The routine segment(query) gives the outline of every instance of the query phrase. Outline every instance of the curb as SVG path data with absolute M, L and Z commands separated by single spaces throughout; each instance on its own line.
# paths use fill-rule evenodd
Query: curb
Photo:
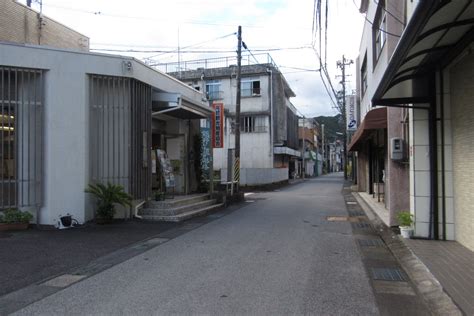
M 425 265 L 403 241 L 401 237 L 393 233 L 390 228 L 384 224 L 370 207 L 356 192 L 351 192 L 376 229 L 389 249 L 393 254 L 412 281 L 415 286 L 417 291 L 424 301 L 433 315 L 463 315 L 460 309 L 446 293 L 438 280 L 436 279 Z

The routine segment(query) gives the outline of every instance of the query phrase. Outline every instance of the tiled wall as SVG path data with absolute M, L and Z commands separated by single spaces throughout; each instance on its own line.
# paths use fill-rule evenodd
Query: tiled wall
M 456 240 L 465 246 L 474 251 L 474 184 L 474 130 L 473 126 L 474 118 L 474 96 L 472 92 L 474 91 L 474 56 L 471 52 L 452 67 L 449 75 L 450 81 L 445 86 L 450 89 L 450 96 L 452 120 L 452 160 L 454 168 L 454 174 L 451 181 L 453 182 L 454 203 L 450 206 L 455 208 L 455 214 L 454 218 L 456 230 Z
M 428 110 L 415 109 L 410 111 L 410 138 L 412 142 L 410 148 L 410 208 L 415 217 L 415 236 L 422 237 L 429 237 L 430 207 L 430 165 L 429 142 L 429 131 Z M 444 187 L 446 222 L 446 238 L 449 240 L 455 240 L 453 178 L 452 140 L 451 133 L 451 121 L 449 101 L 449 79 L 446 75 L 444 78 L 444 92 L 437 95 L 439 101 L 442 96 L 444 97 Z M 441 152 L 441 124 L 438 120 L 437 125 L 438 149 L 437 147 L 438 159 L 438 205 L 439 213 L 438 217 L 439 233 L 439 239 L 443 236 L 442 218 L 443 208 L 443 193 L 442 186 L 443 180 Z M 438 107 L 438 118 L 440 111 Z

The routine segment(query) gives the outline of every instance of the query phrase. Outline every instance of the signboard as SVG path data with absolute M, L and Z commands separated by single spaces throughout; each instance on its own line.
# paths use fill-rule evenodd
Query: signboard
M 165 151 L 158 149 L 156 151 L 156 155 L 160 164 L 162 170 L 166 188 L 175 187 L 175 180 L 172 167 L 169 159 Z
M 346 118 L 347 124 L 347 131 L 355 131 L 357 128 L 357 123 L 356 116 L 357 118 L 356 107 L 356 96 L 354 95 L 350 95 L 346 97 L 346 108 L 347 114 Z
M 201 127 L 201 135 L 202 139 L 201 146 L 201 163 L 202 175 L 203 179 L 209 179 L 209 175 L 211 159 L 211 155 L 210 144 L 211 140 L 210 129 L 209 127 Z
M 211 128 L 212 134 L 211 133 L 212 138 L 212 144 L 213 148 L 223 148 L 224 138 L 224 108 L 223 103 L 213 103 L 212 107 L 216 111 L 213 113 L 212 120 Z

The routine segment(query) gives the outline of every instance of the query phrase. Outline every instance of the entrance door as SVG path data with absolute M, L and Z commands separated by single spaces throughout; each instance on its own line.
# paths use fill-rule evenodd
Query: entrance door
M 166 150 L 172 166 L 175 178 L 175 193 L 185 193 L 185 163 L 184 165 L 185 157 L 185 140 L 184 135 L 180 135 L 175 137 L 168 137 L 166 140 Z

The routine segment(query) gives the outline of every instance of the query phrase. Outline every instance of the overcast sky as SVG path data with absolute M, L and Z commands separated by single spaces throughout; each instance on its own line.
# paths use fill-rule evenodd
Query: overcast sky
M 261 50 L 272 49 L 269 53 L 284 75 L 297 96 L 291 100 L 298 110 L 307 117 L 336 114 L 327 95 L 318 72 L 305 71 L 319 68 L 319 62 L 314 52 L 310 47 L 313 39 L 312 32 L 314 0 L 171 0 L 166 1 L 158 0 L 43 0 L 43 13 L 89 37 L 92 49 L 155 51 L 175 51 L 179 44 L 182 52 L 179 56 L 180 61 L 227 56 L 235 56 L 237 40 L 234 34 L 239 24 L 243 28 L 243 40 L 254 55 L 267 53 Z M 358 11 L 354 0 L 329 0 L 327 59 L 327 67 L 336 90 L 340 89 L 339 80 L 340 71 L 335 64 L 345 54 L 347 58 L 353 59 L 357 57 L 364 18 Z M 165 54 L 156 52 L 142 53 L 110 52 L 111 53 L 134 56 L 142 60 L 151 56 L 152 62 L 178 62 L 178 53 Z M 349 77 L 348 92 L 355 88 L 355 63 L 348 68 Z M 39 3 L 33 3 L 33 8 L 39 10 Z M 199 50 L 201 53 L 188 53 L 192 50 Z M 318 40 L 315 47 L 319 49 Z

